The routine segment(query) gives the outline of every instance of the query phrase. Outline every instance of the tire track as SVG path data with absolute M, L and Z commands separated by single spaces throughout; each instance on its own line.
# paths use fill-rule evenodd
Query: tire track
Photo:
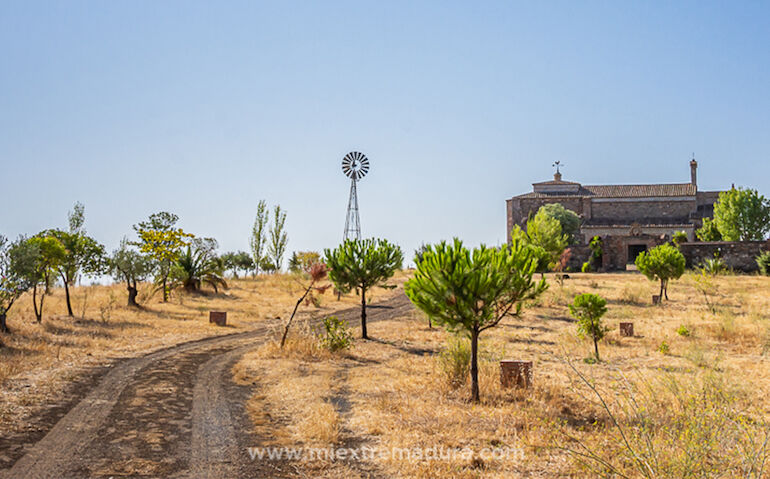
M 119 362 L 100 378 L 91 391 L 54 425 L 52 429 L 9 469 L 0 473 L 0 479 L 82 478 L 119 476 L 142 477 L 217 478 L 260 477 L 252 474 L 266 471 L 249 459 L 246 450 L 248 434 L 236 429 L 236 423 L 242 428 L 246 423 L 243 407 L 234 407 L 230 366 L 247 351 L 266 340 L 268 328 L 266 324 L 251 331 L 190 342 Z M 401 293 L 367 309 L 369 323 L 389 319 L 408 313 L 412 308 L 405 295 Z M 353 325 L 361 311 L 356 307 L 336 312 L 337 316 Z

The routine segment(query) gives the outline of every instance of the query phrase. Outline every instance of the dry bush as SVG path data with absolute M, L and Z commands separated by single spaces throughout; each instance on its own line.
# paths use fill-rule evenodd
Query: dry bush
M 612 388 L 600 388 L 576 368 L 571 368 L 584 387 L 575 393 L 590 397 L 600 405 L 608 419 L 607 426 L 593 433 L 581 434 L 563 429 L 564 438 L 559 447 L 569 452 L 578 465 L 596 475 L 626 477 L 674 477 L 691 478 L 710 477 L 716 472 L 731 477 L 764 478 L 765 463 L 770 455 L 768 448 L 770 428 L 761 411 L 747 406 L 749 402 L 743 392 L 726 381 L 723 376 L 712 372 L 688 380 L 668 375 L 651 380 L 641 377 L 633 382 L 621 376 Z
M 631 305 L 641 305 L 646 304 L 645 298 L 647 298 L 648 288 L 644 285 L 633 283 L 628 284 L 624 284 L 620 292 L 619 302 Z

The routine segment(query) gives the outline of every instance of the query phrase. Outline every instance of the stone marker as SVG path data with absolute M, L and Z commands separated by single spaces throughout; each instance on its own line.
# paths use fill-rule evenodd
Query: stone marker
M 653 295 L 652 298 L 652 304 L 655 305 L 659 305 L 661 302 L 661 296 L 659 295 Z
M 211 311 L 209 317 L 209 322 L 214 323 L 219 326 L 226 326 L 227 313 L 218 311 Z
M 501 374 L 501 383 L 503 388 L 513 387 L 528 388 L 531 386 L 532 378 L 532 361 L 510 360 L 500 360 Z
M 619 325 L 620 332 L 621 336 L 632 337 L 634 336 L 634 323 L 632 322 L 620 322 Z

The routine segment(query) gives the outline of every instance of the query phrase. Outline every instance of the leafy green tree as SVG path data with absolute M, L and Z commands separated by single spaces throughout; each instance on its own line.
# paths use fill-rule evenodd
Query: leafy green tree
M 142 222 L 133 226 L 139 237 L 138 245 L 141 253 L 149 255 L 154 261 L 157 267 L 157 273 L 156 280 L 163 292 L 163 302 L 167 302 L 169 295 L 168 282 L 172 267 L 177 261 L 181 255 L 182 249 L 189 244 L 188 239 L 194 236 L 186 233 L 180 228 L 175 227 L 179 216 L 168 212 L 160 212 L 151 215 L 147 221 Z
M 507 315 L 520 315 L 524 302 L 540 295 L 547 287 L 544 278 L 535 283 L 533 276 L 537 267 L 537 259 L 532 248 L 520 239 L 514 239 L 511 244 L 498 248 L 489 248 L 482 246 L 471 251 L 465 248 L 460 240 L 456 239 L 451 245 L 444 242 L 430 247 L 417 267 L 414 277 L 405 283 L 405 291 L 412 303 L 439 324 L 451 331 L 465 333 L 471 340 L 471 399 L 477 403 L 480 398 L 478 379 L 478 341 L 480 333 L 497 325 Z
M 260 200 L 257 206 L 257 211 L 251 234 L 250 243 L 255 271 L 258 274 L 262 265 L 267 242 L 267 237 L 269 214 L 265 200 Z
M 403 253 L 399 247 L 383 239 L 367 239 L 363 240 L 348 240 L 333 250 L 326 249 L 324 253 L 325 257 L 325 264 L 330 268 L 329 277 L 339 291 L 349 291 L 354 288 L 359 290 L 361 295 L 361 316 L 362 338 L 368 339 L 366 323 L 366 292 L 373 287 L 383 284 L 394 275 L 395 271 L 401 268 L 403 263 Z
M 68 220 L 69 232 L 74 234 L 81 233 L 85 233 L 84 227 L 85 219 L 85 206 L 81 202 L 76 202 L 73 208 L 73 210 L 68 213 Z
M 720 193 L 718 201 L 714 204 L 714 221 L 724 241 L 760 241 L 765 239 L 770 228 L 770 202 L 755 189 L 734 188 Z
M 289 271 L 293 273 L 299 273 L 308 272 L 313 265 L 321 262 L 321 257 L 320 253 L 313 251 L 307 251 L 303 252 L 293 252 L 289 260 Z
M 52 285 L 55 276 L 66 255 L 66 250 L 58 239 L 44 233 L 22 240 L 16 251 L 20 258 L 24 257 L 24 261 L 19 261 L 17 274 L 32 286 L 33 293 L 32 298 L 35 316 L 38 323 L 42 321 L 45 294 L 45 290 Z M 40 292 L 38 299 L 38 290 L 41 286 L 44 290 Z
M 280 271 L 282 264 L 288 241 L 288 237 L 285 229 L 286 213 L 281 209 L 280 205 L 276 205 L 274 209 L 273 221 L 268 234 L 269 243 L 267 249 L 267 254 L 276 271 Z
M 700 241 L 707 242 L 722 241 L 722 236 L 718 228 L 716 223 L 713 219 L 709 218 L 704 218 L 700 229 L 696 230 L 696 236 Z
M 562 235 L 563 234 L 567 236 L 568 244 L 575 244 L 579 242 L 580 238 L 580 225 L 581 221 L 579 216 L 573 211 L 566 208 L 561 203 L 550 203 L 539 207 L 538 214 L 541 210 L 546 215 L 560 222 Z
M 531 246 L 536 247 L 533 251 L 537 258 L 537 265 L 536 272 L 543 274 L 553 268 L 561 256 L 568 243 L 568 239 L 567 235 L 562 234 L 561 224 L 558 220 L 550 216 L 546 211 L 541 208 L 532 218 L 527 221 L 527 226 L 526 231 L 522 230 L 517 224 L 512 231 L 512 241 L 522 241 Z
M 231 270 L 234 278 L 238 278 L 239 271 L 244 271 L 245 274 L 254 269 L 254 265 L 252 257 L 248 253 L 241 251 L 236 252 L 229 252 L 220 256 L 225 270 Z
M 578 320 L 578 334 L 582 337 L 591 337 L 593 341 L 596 361 L 600 361 L 598 346 L 598 342 L 603 338 L 608 330 L 603 324 L 601 320 L 602 316 L 607 312 L 606 300 L 599 296 L 594 294 L 586 293 L 577 295 L 569 306 L 570 313 Z
M 12 243 L 0 234 L 0 333 L 10 333 L 7 323 L 7 314 L 15 302 L 20 296 L 35 284 L 30 277 L 25 275 L 23 271 L 32 270 L 37 252 L 27 247 L 25 241 L 21 239 Z
M 668 244 L 663 244 L 652 249 L 648 252 L 643 252 L 638 255 L 635 262 L 638 269 L 651 281 L 656 280 L 660 280 L 660 296 L 668 300 L 667 291 L 668 282 L 672 279 L 677 279 L 681 277 L 684 272 L 686 262 L 684 257 L 678 249 Z
M 223 266 L 215 254 L 217 243 L 213 238 L 193 238 L 183 254 L 179 256 L 171 271 L 171 290 L 181 286 L 188 292 L 197 292 L 201 290 L 202 284 L 209 284 L 217 292 L 219 287 L 227 288 L 227 284 L 223 276 Z
M 139 306 L 136 300 L 138 293 L 137 283 L 146 279 L 153 273 L 155 266 L 150 258 L 131 248 L 129 242 L 124 238 L 121 242 L 119 248 L 114 251 L 108 262 L 109 271 L 115 281 L 125 281 L 128 293 L 128 299 L 127 304 L 130 308 Z
M 74 316 L 71 303 L 70 287 L 74 285 L 80 274 L 97 275 L 106 271 L 107 267 L 105 247 L 82 231 L 75 231 L 49 230 L 44 233 L 57 239 L 65 249 L 65 256 L 58 265 L 57 270 L 62 282 L 65 292 L 65 297 L 68 317 Z

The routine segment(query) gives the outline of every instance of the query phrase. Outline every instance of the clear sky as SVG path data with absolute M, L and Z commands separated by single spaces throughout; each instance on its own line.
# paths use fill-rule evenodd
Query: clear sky
M 246 249 L 258 199 L 280 204 L 288 211 L 289 250 L 321 250 L 342 240 L 349 184 L 339 168 L 344 153 L 359 149 L 371 159 L 371 172 L 359 185 L 362 235 L 385 237 L 403 246 L 409 259 L 418 244 L 458 236 L 473 244 L 505 241 L 505 199 L 531 189 L 530 183 L 551 178 L 553 161 L 562 160 L 564 179 L 589 183 L 687 182 L 692 152 L 699 162 L 699 186 L 709 190 L 744 184 L 770 195 L 770 2 L 566 1 L 562 2 L 336 1 L 301 2 L 69 1 L 1 1 L 0 12 L 0 233 L 12 237 L 66 224 L 66 214 L 76 200 L 86 204 L 87 230 L 111 250 L 148 214 L 165 209 L 181 216 L 180 226 L 197 235 L 217 237 L 223 250 Z

